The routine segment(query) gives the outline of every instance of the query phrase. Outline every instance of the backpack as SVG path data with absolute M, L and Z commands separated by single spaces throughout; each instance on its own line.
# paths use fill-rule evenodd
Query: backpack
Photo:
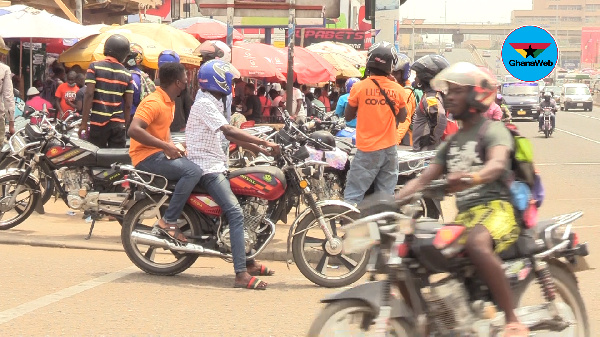
M 131 70 L 131 73 L 134 73 L 140 76 L 140 102 L 147 96 L 156 90 L 156 88 L 155 84 L 151 79 L 148 74 L 144 72 L 136 70 Z M 135 80 L 134 83 L 135 85 Z

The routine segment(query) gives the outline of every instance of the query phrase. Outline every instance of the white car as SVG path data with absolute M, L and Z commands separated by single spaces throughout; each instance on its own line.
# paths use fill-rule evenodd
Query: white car
M 563 85 L 560 96 L 560 100 L 561 110 L 567 111 L 575 108 L 592 111 L 593 105 L 593 98 L 588 86 L 583 83 L 568 83 Z

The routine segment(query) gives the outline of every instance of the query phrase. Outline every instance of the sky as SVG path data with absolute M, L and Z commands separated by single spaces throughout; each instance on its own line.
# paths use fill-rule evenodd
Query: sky
M 489 22 L 496 23 L 509 23 L 512 10 L 523 10 L 532 9 L 532 0 L 496 0 L 492 1 L 486 0 L 407 0 L 405 4 L 400 7 L 400 18 L 426 19 L 426 22 L 435 23 L 444 23 L 445 8 L 444 4 L 446 3 L 446 23 L 485 23 Z

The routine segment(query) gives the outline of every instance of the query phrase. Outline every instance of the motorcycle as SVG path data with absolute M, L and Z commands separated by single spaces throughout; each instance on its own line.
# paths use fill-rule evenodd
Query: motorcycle
M 368 250 L 347 255 L 342 253 L 343 226 L 358 218 L 358 209 L 339 200 L 316 200 L 308 177 L 314 174 L 315 166 L 328 164 L 311 160 L 308 145 L 314 148 L 329 149 L 328 145 L 307 137 L 289 120 L 273 139 L 282 145 L 282 155 L 275 159 L 276 166 L 255 165 L 229 172 L 227 176 L 233 192 L 237 197 L 244 214 L 245 246 L 248 259 L 259 255 L 274 237 L 277 221 L 287 222 L 287 216 L 293 206 L 299 206 L 299 200 L 303 199 L 308 206 L 295 218 L 288 235 L 288 255 L 291 250 L 295 262 L 302 274 L 316 284 L 327 287 L 339 287 L 351 284 L 363 276 L 368 258 Z M 189 198 L 178 221 L 179 226 L 188 239 L 187 244 L 153 232 L 152 228 L 166 208 L 176 182 L 169 182 L 164 177 L 137 170 L 129 166 L 119 166 L 126 176 L 123 182 L 130 183 L 137 200 L 125 215 L 121 235 L 122 243 L 129 259 L 138 267 L 149 274 L 162 275 L 173 275 L 183 272 L 193 264 L 199 256 L 219 257 L 230 261 L 232 257 L 229 225 L 221 209 L 211 196 L 202 187 L 196 187 Z M 156 254 L 159 248 L 167 250 L 171 254 Z M 132 182 L 129 177 L 135 178 Z
M 355 335 L 364 336 L 367 331 L 383 336 L 501 336 L 504 323 L 503 313 L 498 313 L 494 300 L 488 288 L 478 277 L 464 250 L 463 234 L 466 227 L 454 224 L 444 226 L 431 219 L 414 220 L 415 202 L 420 196 L 414 196 L 409 203 L 402 206 L 402 214 L 398 212 L 400 204 L 376 199 L 371 206 L 361 210 L 366 216 L 345 228 L 344 251 L 349 254 L 353 249 L 372 248 L 368 268 L 371 281 L 321 300 L 327 304 L 310 327 L 308 336 L 329 336 L 341 331 L 347 336 Z M 572 229 L 572 223 L 583 215 L 581 211 L 539 222 L 533 229 L 522 231 L 516 243 L 500 254 L 505 272 L 517 304 L 516 314 L 535 336 L 590 336 L 590 328 L 586 310 L 570 265 L 576 261 L 576 257 L 588 255 L 587 243 L 581 243 Z M 541 304 L 522 305 L 531 298 L 527 290 L 535 283 L 539 285 L 543 299 Z M 442 194 L 446 186 L 444 181 L 434 181 L 423 193 Z M 376 281 L 376 275 L 384 275 L 384 280 Z M 558 301 L 557 295 L 561 296 L 562 302 Z M 348 324 L 358 324 L 354 328 Z
M 243 148 L 234 143 L 230 143 L 229 148 L 229 166 L 231 167 L 240 168 L 248 166 L 250 162 L 256 159 L 257 155 L 251 151 Z M 251 134 L 258 137 L 262 138 L 266 138 L 275 132 L 272 126 L 257 126 L 256 127 L 242 128 L 242 129 Z
M 552 127 L 551 118 L 552 120 L 553 113 L 552 108 L 548 107 L 544 107 L 543 110 L 543 130 L 545 137 L 546 138 L 547 138 L 552 134 L 554 130 Z
M 115 216 L 119 221 L 123 213 L 122 208 L 128 197 L 121 186 L 113 183 L 123 177 L 119 171 L 106 167 L 106 163 L 130 163 L 128 149 L 101 149 L 85 141 L 73 138 L 59 132 L 44 118 L 43 123 L 47 126 L 43 129 L 36 125 L 27 124 L 24 129 L 11 137 L 9 143 L 12 153 L 25 163 L 25 158 L 31 158 L 26 165 L 2 170 L 0 174 L 0 184 L 2 191 L 0 202 L 0 231 L 13 228 L 27 219 L 37 205 L 41 192 L 40 182 L 37 172 L 53 181 L 57 194 L 71 209 L 87 211 L 93 220 L 88 237 L 90 237 L 94 226 L 95 220 L 103 215 Z M 17 213 L 13 216 L 6 216 L 11 211 Z

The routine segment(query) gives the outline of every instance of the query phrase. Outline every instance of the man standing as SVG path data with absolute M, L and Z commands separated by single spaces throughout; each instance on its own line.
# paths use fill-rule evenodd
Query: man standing
M 397 53 L 394 45 L 387 42 L 380 42 L 375 44 L 369 49 L 366 67 L 370 76 L 352 86 L 345 112 L 345 120 L 350 121 L 357 117 L 356 140 L 357 152 L 348 172 L 344 199 L 350 203 L 357 204 L 361 202 L 366 192 L 374 182 L 376 190 L 392 195 L 396 186 L 398 169 L 396 146 L 397 142 L 396 129 L 398 124 L 406 120 L 407 113 L 401 93 L 403 89 L 399 84 L 388 78 L 397 62 Z
M 115 33 L 106 40 L 104 50 L 105 60 L 92 63 L 87 70 L 86 85 L 81 126 L 79 130 L 80 137 L 90 119 L 90 126 L 89 141 L 100 148 L 124 148 L 126 144 L 126 126 L 130 121 L 130 114 L 133 97 L 133 81 L 130 73 L 122 64 L 130 52 L 130 45 L 127 38 Z
M 9 120 L 9 132 L 11 135 L 15 133 L 14 124 L 15 100 L 13 90 L 10 67 L 0 61 L 0 91 L 1 95 L 0 104 L 0 130 L 5 130 L 5 120 Z M 2 38 L 0 36 L 0 54 L 6 55 L 9 50 L 6 46 Z M 0 143 L 4 144 L 4 137 L 0 137 L 1 139 Z
M 55 106 L 56 106 L 58 113 L 57 118 L 61 120 L 66 119 L 69 115 L 69 111 L 73 111 L 76 110 L 76 106 L 75 101 L 76 95 L 79 88 L 76 83 L 76 79 L 77 75 L 74 71 L 70 71 L 67 75 L 67 82 L 60 85 L 57 89 L 55 94 L 56 102 Z
M 234 268 L 236 274 L 234 286 L 242 288 L 261 290 L 266 289 L 267 284 L 254 276 L 271 276 L 273 272 L 252 260 L 246 261 L 246 256 L 244 238 L 244 216 L 241 206 L 232 191 L 228 180 L 225 175 L 228 159 L 221 147 L 221 139 L 222 133 L 231 141 L 251 150 L 269 155 L 275 155 L 279 153 L 280 149 L 278 145 L 251 135 L 228 124 L 223 114 L 223 98 L 230 94 L 232 89 L 232 66 L 228 63 L 221 60 L 212 60 L 202 65 L 198 74 L 200 91 L 192 108 L 186 129 L 186 141 L 190 160 L 199 165 L 204 174 L 201 179 L 201 183 L 221 208 L 228 219 Z M 271 151 L 258 146 L 272 147 Z
M 406 103 L 407 115 L 406 121 L 398 125 L 397 134 L 398 144 L 402 144 L 411 145 L 410 137 L 412 136 L 410 129 L 412 118 L 416 108 L 416 94 L 414 89 L 410 85 L 408 79 L 410 75 L 410 60 L 407 55 L 399 53 L 398 56 L 398 62 L 394 68 L 392 75 L 397 82 L 404 87 L 404 91 L 401 93 Z M 408 133 L 409 137 L 405 137 Z
M 79 88 L 75 96 L 75 102 L 76 112 L 80 115 L 82 114 L 84 97 L 85 93 L 86 86 L 85 83 L 85 75 L 83 74 L 78 73 L 76 79 L 76 83 Z
M 177 225 L 177 221 L 193 189 L 199 181 L 202 175 L 200 168 L 184 156 L 185 152 L 180 150 L 171 142 L 170 131 L 170 126 L 174 118 L 175 100 L 187 85 L 187 78 L 185 69 L 180 63 L 166 63 L 159 68 L 160 87 L 140 104 L 129 128 L 129 134 L 131 138 L 130 155 L 133 164 L 137 169 L 161 175 L 170 180 L 178 180 L 164 216 L 155 225 L 155 230 L 183 242 L 188 241 Z
M 252 83 L 247 83 L 245 86 L 245 95 L 246 99 L 245 104 L 245 109 L 244 113 L 243 113 L 247 120 L 253 120 L 257 123 L 260 123 L 262 118 L 262 108 L 260 100 L 255 93 L 255 85 Z

